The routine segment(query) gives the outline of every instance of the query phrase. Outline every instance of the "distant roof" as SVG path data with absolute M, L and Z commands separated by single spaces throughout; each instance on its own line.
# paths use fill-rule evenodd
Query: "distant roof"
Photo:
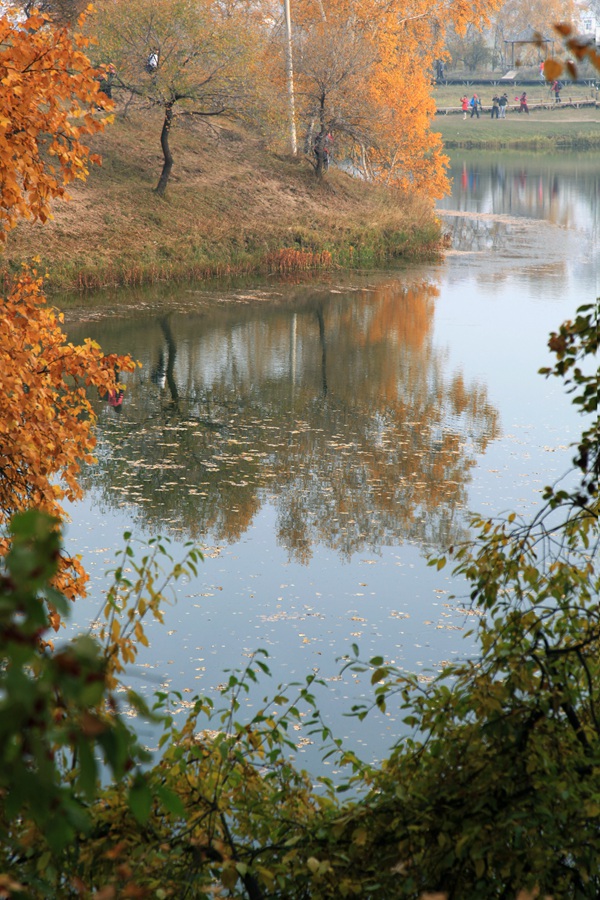
M 506 43 L 535 43 L 540 41 L 545 43 L 549 43 L 553 41 L 553 39 L 544 36 L 530 25 L 516 35 L 508 38 L 503 41 Z

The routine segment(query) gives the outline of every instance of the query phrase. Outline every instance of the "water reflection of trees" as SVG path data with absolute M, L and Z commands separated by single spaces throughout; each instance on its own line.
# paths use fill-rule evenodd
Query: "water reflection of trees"
M 498 153 L 472 155 L 468 152 L 457 152 L 451 165 L 452 195 L 441 204 L 445 208 L 471 212 L 524 216 L 545 221 L 564 228 L 581 227 L 586 221 L 593 230 L 597 227 L 600 180 L 594 153 L 584 157 L 565 153 L 560 157 L 512 154 L 510 159 Z
M 462 215 L 454 216 L 450 215 L 444 219 L 445 230 L 451 237 L 451 247 L 472 253 L 476 252 L 497 253 L 505 250 L 514 242 L 513 229 L 510 224 L 491 217 L 481 218 L 471 215 Z
M 497 415 L 481 385 L 466 385 L 459 371 L 449 375 L 445 355 L 431 342 L 435 288 L 428 284 L 405 286 L 394 280 L 368 292 L 350 295 L 315 290 L 292 308 L 262 307 L 218 314 L 173 315 L 151 320 L 98 323 L 94 337 L 110 348 L 126 346 L 145 366 L 130 382 L 119 413 L 105 405 L 100 409 L 99 464 L 86 473 L 87 486 L 100 485 L 106 504 L 134 503 L 150 527 L 223 542 L 239 539 L 267 499 L 276 507 L 278 539 L 294 559 L 307 561 L 316 542 L 328 546 L 346 558 L 358 551 L 410 540 L 438 545 L 456 538 L 463 528 L 460 512 L 466 501 L 466 487 L 475 458 L 498 433 Z

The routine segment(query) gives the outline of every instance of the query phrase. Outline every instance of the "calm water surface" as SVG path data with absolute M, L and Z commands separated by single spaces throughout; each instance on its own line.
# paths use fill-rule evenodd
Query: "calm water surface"
M 257 647 L 268 649 L 274 680 L 261 686 L 260 695 L 315 670 L 330 683 L 320 702 L 334 730 L 367 758 L 382 754 L 402 731 L 398 716 L 375 714 L 361 725 L 343 715 L 353 703 L 369 695 L 368 680 L 339 676 L 339 660 L 355 642 L 366 657 L 378 653 L 428 680 L 444 661 L 469 653 L 461 585 L 426 566 L 426 555 L 465 537 L 468 510 L 532 512 L 543 487 L 565 473 L 579 424 L 559 386 L 535 374 L 548 360 L 546 334 L 599 292 L 596 280 L 598 170 L 595 159 L 479 156 L 455 158 L 453 193 L 440 207 L 454 246 L 442 263 L 392 272 L 324 277 L 320 280 L 204 289 L 187 286 L 98 298 L 83 308 L 67 308 L 69 338 L 95 337 L 106 351 L 131 352 L 144 366 L 128 379 L 124 402 L 118 410 L 99 402 L 99 464 L 85 474 L 86 499 L 70 509 L 69 548 L 80 553 L 92 579 L 90 597 L 77 606 L 76 628 L 92 620 L 101 604 L 106 574 L 126 527 L 141 537 L 166 533 L 177 548 L 191 538 L 206 550 L 199 578 L 179 587 L 163 626 L 149 627 L 151 645 L 131 674 L 131 686 L 148 694 L 160 687 L 192 693 L 216 691 L 226 668 L 240 667 Z M 299 762 L 316 768 L 319 750 L 299 736 Z

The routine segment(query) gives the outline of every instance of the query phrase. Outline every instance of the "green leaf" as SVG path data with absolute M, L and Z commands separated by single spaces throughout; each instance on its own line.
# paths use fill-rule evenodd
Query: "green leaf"
M 96 792 L 98 775 L 97 764 L 93 753 L 92 744 L 87 740 L 82 738 L 78 741 L 79 771 L 77 781 L 79 789 L 85 794 L 88 799 L 92 800 Z
M 128 798 L 128 805 L 137 822 L 144 825 L 147 822 L 151 812 L 153 799 L 152 793 L 144 776 L 138 775 L 134 781 L 129 791 Z
M 158 786 L 155 790 L 158 798 L 166 810 L 175 816 L 181 818 L 185 816 L 185 805 L 179 796 L 169 789 L 163 786 Z

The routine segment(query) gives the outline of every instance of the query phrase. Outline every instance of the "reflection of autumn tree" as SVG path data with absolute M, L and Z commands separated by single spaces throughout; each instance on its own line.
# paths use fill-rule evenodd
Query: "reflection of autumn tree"
M 311 415 L 299 423 L 289 447 L 279 455 L 276 480 L 280 488 L 278 498 L 280 540 L 302 560 L 313 542 L 325 543 L 346 557 L 366 546 L 377 548 L 399 538 L 439 545 L 448 541 L 460 526 L 457 510 L 466 503 L 465 487 L 474 459 L 471 451 L 483 452 L 489 440 L 497 436 L 497 413 L 488 405 L 484 389 L 466 387 L 460 373 L 449 380 L 445 377 L 443 356 L 431 346 L 431 328 L 435 290 L 428 284 L 405 289 L 394 283 L 379 288 L 369 304 L 330 306 L 326 321 L 329 356 L 332 360 L 327 377 L 329 394 L 321 405 L 307 400 Z
M 304 301 L 292 309 L 248 309 L 220 315 L 187 316 L 134 324 L 120 336 L 107 324 L 113 346 L 121 340 L 144 364 L 144 371 L 129 383 L 125 403 L 119 415 L 107 407 L 101 417 L 102 463 L 92 474 L 108 502 L 134 502 L 154 529 L 167 527 L 196 538 L 208 534 L 217 541 L 238 540 L 266 499 L 277 507 L 279 539 L 296 559 L 307 561 L 314 543 L 323 543 L 346 557 L 363 548 L 375 549 L 406 539 L 438 545 L 456 536 L 461 527 L 460 508 L 466 503 L 466 486 L 475 458 L 497 434 L 497 414 L 488 404 L 484 388 L 465 384 L 460 372 L 448 377 L 444 354 L 433 345 L 431 331 L 436 289 L 427 283 L 405 287 L 395 281 L 354 297 L 307 290 Z
M 102 456 L 100 464 L 89 471 L 88 487 L 100 483 L 107 503 L 114 503 L 117 497 L 137 505 L 154 530 L 184 531 L 192 539 L 211 532 L 217 541 L 235 541 L 247 529 L 260 506 L 256 490 L 260 460 L 257 455 L 244 453 L 242 445 L 228 452 L 229 441 L 236 442 L 218 420 L 236 407 L 234 396 L 186 399 L 174 403 L 167 385 L 163 388 L 145 385 L 130 388 L 127 397 L 128 407 L 105 429 L 101 422 Z M 228 470 L 227 477 L 223 477 L 223 468 Z

